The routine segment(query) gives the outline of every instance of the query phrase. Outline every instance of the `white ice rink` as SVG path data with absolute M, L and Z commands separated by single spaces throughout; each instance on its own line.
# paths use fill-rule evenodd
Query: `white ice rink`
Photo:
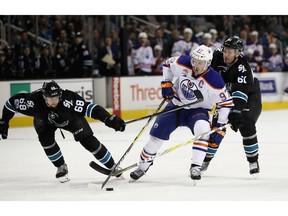
M 124 174 L 125 179 L 116 179 L 112 177 L 106 186 L 115 188 L 112 192 L 99 189 L 106 176 L 91 169 L 88 164 L 95 158 L 78 143 L 74 141 L 72 135 L 68 132 L 64 131 L 66 139 L 62 138 L 60 131 L 56 131 L 56 138 L 61 149 L 69 169 L 70 182 L 62 184 L 55 178 L 56 169 L 47 158 L 37 138 L 34 128 L 10 128 L 8 140 L 0 140 L 0 207 L 5 206 L 10 211 L 21 211 L 28 207 L 35 210 L 35 202 L 21 202 L 25 201 L 94 201 L 92 202 L 81 202 L 81 214 L 89 210 L 99 214 L 100 207 L 106 206 L 115 215 L 119 211 L 112 206 L 124 207 L 127 213 L 132 206 L 138 206 L 138 211 L 144 213 L 151 210 L 144 209 L 143 202 L 129 202 L 133 201 L 165 201 L 163 202 L 145 202 L 150 204 L 160 211 L 178 215 L 178 208 L 186 207 L 186 211 L 194 211 L 201 207 L 200 213 L 212 210 L 209 205 L 213 208 L 219 207 L 218 201 L 238 201 L 226 204 L 222 208 L 230 207 L 236 204 L 238 214 L 242 209 L 244 214 L 248 211 L 256 215 L 259 210 L 270 206 L 267 211 L 272 213 L 283 205 L 287 205 L 288 195 L 288 145 L 287 141 L 288 131 L 288 110 L 277 110 L 275 111 L 263 111 L 257 124 L 260 155 L 259 159 L 261 171 L 259 180 L 255 180 L 249 175 L 248 164 L 245 157 L 240 134 L 229 129 L 225 138 L 217 154 L 206 173 L 195 187 L 188 176 L 191 159 L 191 145 L 188 145 L 157 159 L 146 175 L 137 182 L 129 183 L 129 172 Z M 147 119 L 127 125 L 125 133 L 115 132 L 101 123 L 90 123 L 96 136 L 111 152 L 117 162 L 145 124 Z M 152 121 L 149 126 L 143 134 L 122 163 L 121 168 L 138 161 L 140 151 L 148 137 L 148 134 Z M 171 140 L 163 145 L 161 151 L 176 144 L 188 141 L 192 137 L 187 128 L 179 128 L 171 136 Z M 65 206 L 65 202 L 52 202 L 57 206 Z M 48 208 L 51 202 L 40 202 L 45 204 L 42 208 Z M 242 201 L 248 201 L 248 209 L 244 208 Z M 89 183 L 94 183 L 94 188 L 88 187 Z M 70 206 L 80 202 L 68 202 Z M 212 201 L 208 206 L 205 201 Z M 54 210 L 48 209 L 43 214 Z M 103 202 L 99 201 L 119 201 L 117 202 Z M 15 207 L 16 202 L 21 208 Z M 165 202 L 167 201 L 182 201 L 180 202 Z M 66 211 L 60 207 L 60 211 Z M 176 204 L 177 208 L 173 208 Z

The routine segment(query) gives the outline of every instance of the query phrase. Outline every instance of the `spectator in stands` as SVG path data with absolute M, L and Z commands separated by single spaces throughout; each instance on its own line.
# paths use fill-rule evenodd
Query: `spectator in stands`
M 98 29 L 94 29 L 93 34 L 93 64 L 94 62 L 93 67 L 93 69 L 99 70 L 99 65 L 97 60 L 97 56 L 98 58 L 100 48 L 104 45 L 103 43 L 103 39 L 101 38 L 100 33 Z
M 191 28 L 185 28 L 183 32 L 184 36 L 183 35 L 183 39 L 181 39 L 173 44 L 172 50 L 172 54 L 170 55 L 175 56 L 186 55 L 190 55 L 190 52 L 194 50 L 195 48 L 199 46 L 199 44 L 195 42 L 192 41 L 192 38 L 193 32 Z
M 35 58 L 32 56 L 30 47 L 28 45 L 24 45 L 23 48 L 23 52 L 16 60 L 16 75 L 17 79 L 33 79 L 37 78 L 37 74 L 35 72 Z
M 83 35 L 81 32 L 77 32 L 75 36 L 74 43 L 74 47 L 71 53 L 71 57 L 70 61 L 71 65 L 70 67 L 71 71 L 73 77 L 90 77 L 92 73 L 93 68 L 93 64 L 92 57 L 89 50 L 87 46 L 84 42 L 83 39 Z
M 65 29 L 67 34 L 67 38 L 70 43 L 73 44 L 76 34 L 75 30 L 75 26 L 73 22 L 71 21 L 69 21 L 66 25 L 66 29 Z
M 248 32 L 246 30 L 242 29 L 240 32 L 239 37 L 242 41 L 244 46 L 244 53 L 245 51 L 247 48 L 246 49 L 248 37 Z
M 98 56 L 97 57 L 97 63 L 99 66 L 99 74 L 102 76 L 114 76 L 119 75 L 117 70 L 118 68 L 117 66 L 119 62 L 119 52 L 118 54 L 119 49 L 115 50 L 113 50 L 112 43 L 112 39 L 110 36 L 106 36 L 104 46 L 100 47 Z
M 57 45 L 57 44 L 61 44 L 64 48 L 64 50 L 67 54 L 67 55 L 72 52 L 74 41 L 72 44 L 71 41 L 68 40 L 67 34 L 65 29 L 62 29 L 60 32 L 59 36 L 56 41 L 56 47 Z
M 28 31 L 24 30 L 20 32 L 20 40 L 16 41 L 14 50 L 15 54 L 15 58 L 18 59 L 23 53 L 24 47 L 29 47 L 30 49 L 30 54 L 33 58 L 35 55 L 36 45 L 34 41 L 33 40 L 29 38 Z
M 155 47 L 156 45 L 160 45 L 162 49 L 162 57 L 169 57 L 168 45 L 168 41 L 164 36 L 164 29 L 161 27 L 160 27 L 155 30 L 155 36 L 151 41 L 151 47 Z
M 53 65 L 53 61 L 52 57 L 50 53 L 50 47 L 48 44 L 44 43 L 43 43 L 40 48 L 40 56 L 36 58 L 35 69 L 35 73 L 37 74 L 37 78 L 54 78 L 55 76 L 55 72 L 52 67 Z
M 283 71 L 283 65 L 284 67 L 283 60 L 282 56 L 278 53 L 276 44 L 273 43 L 269 45 L 269 52 L 267 56 L 266 57 L 266 61 L 267 59 L 269 63 L 268 70 L 270 72 L 279 72 Z
M 250 67 L 253 71 L 254 72 L 262 72 L 258 62 L 256 60 L 254 55 L 255 51 L 254 50 L 250 48 L 251 49 L 248 49 L 245 56 L 246 56 L 246 59 Z
M 211 48 L 214 50 L 220 48 L 221 48 L 221 47 L 223 43 L 220 43 L 218 40 L 218 31 L 215 29 L 210 29 L 209 33 L 211 34 L 212 38 L 211 37 L 212 43 L 213 44 Z
M 62 23 L 60 19 L 57 19 L 54 21 L 54 25 L 52 31 L 52 40 L 55 41 L 60 37 L 60 34 L 63 28 L 63 27 Z
M 6 57 L 6 53 L 4 51 L 0 50 L 0 80 L 10 80 L 14 78 L 15 78 L 15 72 L 13 68 L 13 65 L 8 61 Z
M 152 48 L 149 44 L 148 36 L 146 32 L 141 32 L 140 34 L 139 32 L 138 38 L 140 42 L 140 46 L 135 48 L 135 58 L 133 59 L 135 74 L 138 75 L 152 75 L 152 66 L 154 63 L 154 57 Z
M 136 48 L 138 43 L 137 38 L 137 33 L 133 31 L 131 31 L 128 36 L 128 47 L 127 60 L 128 74 L 131 75 L 135 75 L 134 66 L 134 61 L 136 53 L 136 51 L 135 46 Z
M 72 78 L 72 76 L 70 72 L 69 64 L 69 60 L 67 54 L 67 52 L 65 52 L 65 48 L 63 44 L 59 43 L 56 46 L 56 50 L 55 54 L 53 58 L 53 68 L 55 71 L 57 79 L 58 78 Z
M 181 37 L 179 31 L 177 29 L 173 29 L 171 32 L 171 36 L 168 40 L 168 52 L 169 50 L 168 54 L 169 53 L 168 57 L 172 56 L 172 50 L 174 43 L 175 43 L 180 40 L 181 40 Z
M 152 65 L 152 73 L 155 75 L 160 75 L 162 74 L 162 70 L 164 58 L 162 56 L 162 48 L 158 43 L 156 46 L 155 44 L 154 51 L 154 65 Z
M 203 44 L 208 47 L 210 47 L 213 51 L 217 48 L 213 47 L 212 36 L 210 33 L 205 33 L 203 36 Z
M 259 43 L 258 38 L 258 32 L 256 31 L 252 31 L 250 34 L 250 39 L 248 43 L 247 41 L 247 45 L 245 47 L 245 54 L 247 54 L 247 51 L 250 49 L 252 49 L 256 59 L 257 61 L 257 58 L 262 59 L 263 57 L 264 50 L 263 49 L 263 45 Z
M 119 65 L 121 53 L 120 55 L 120 43 L 119 32 L 114 28 L 113 27 L 110 31 L 110 35 L 112 42 L 111 46 L 113 55 L 113 59 L 116 61 L 116 65 L 114 66 L 118 67 Z M 116 70 L 118 70 L 117 67 Z M 120 75 L 120 72 L 119 73 Z
M 47 16 L 44 16 L 40 19 L 39 24 L 39 36 L 47 40 L 52 41 L 52 29 L 50 28 L 48 23 L 49 21 Z

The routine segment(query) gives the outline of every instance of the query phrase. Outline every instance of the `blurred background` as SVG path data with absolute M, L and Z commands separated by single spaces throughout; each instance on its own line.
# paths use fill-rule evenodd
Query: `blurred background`
M 224 40 L 230 36 L 238 36 L 243 40 L 245 47 L 244 52 L 253 70 L 258 73 L 288 71 L 288 16 L 279 15 L 163 15 L 47 15 L 1 15 L 0 20 L 0 80 L 34 79 L 45 78 L 67 78 L 101 76 L 126 76 L 141 75 L 143 63 L 137 52 L 141 46 L 152 47 L 152 56 L 145 66 L 151 68 L 145 71 L 152 75 L 161 75 L 161 63 L 165 58 L 182 54 L 188 54 L 199 45 L 204 44 L 214 49 L 219 48 Z M 177 48 L 175 44 L 181 40 L 186 42 L 186 47 Z M 146 57 L 151 54 L 147 50 Z

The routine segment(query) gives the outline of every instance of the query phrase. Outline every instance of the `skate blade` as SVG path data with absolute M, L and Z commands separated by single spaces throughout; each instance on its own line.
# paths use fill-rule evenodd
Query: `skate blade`
M 253 178 L 253 179 L 258 180 L 259 180 L 259 173 L 253 173 L 255 174 L 251 174 Z
M 70 181 L 69 176 L 67 175 L 60 177 L 57 179 L 62 183 L 64 183 Z
M 129 179 L 129 183 L 133 183 L 137 181 L 136 180 L 131 178 Z

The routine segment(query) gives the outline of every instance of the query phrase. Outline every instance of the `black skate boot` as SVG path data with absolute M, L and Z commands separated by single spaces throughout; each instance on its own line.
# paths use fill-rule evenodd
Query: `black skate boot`
M 130 173 L 130 182 L 133 182 L 137 180 L 143 176 L 144 176 L 144 175 L 149 169 L 153 164 L 153 160 L 152 162 L 147 162 L 148 164 L 148 168 L 147 166 L 146 170 L 144 170 L 139 167 L 134 171 Z
M 258 161 L 254 162 L 249 162 L 249 171 L 252 176 L 256 179 L 260 178 L 259 177 L 260 169 Z
M 201 178 L 201 166 L 195 165 L 191 165 L 190 170 L 190 176 L 192 180 L 200 180 Z
M 122 168 L 118 166 L 114 171 L 114 173 L 117 173 L 121 171 L 122 169 Z M 114 175 L 117 179 L 118 178 L 122 176 L 122 173 L 120 173 L 116 175 L 113 174 L 113 177 Z M 111 169 L 112 171 L 113 169 L 116 165 L 115 163 Z
M 200 168 L 200 172 L 202 173 L 208 169 L 210 162 L 210 161 L 205 162 L 205 160 L 202 164 L 202 166 Z
M 68 169 L 66 164 L 65 164 L 61 165 L 61 166 L 57 168 L 56 178 L 62 183 L 64 183 L 70 180 L 68 174 Z
M 131 180 L 132 181 L 130 182 L 135 181 L 142 177 L 145 173 L 145 171 L 139 168 L 138 169 L 130 173 Z

